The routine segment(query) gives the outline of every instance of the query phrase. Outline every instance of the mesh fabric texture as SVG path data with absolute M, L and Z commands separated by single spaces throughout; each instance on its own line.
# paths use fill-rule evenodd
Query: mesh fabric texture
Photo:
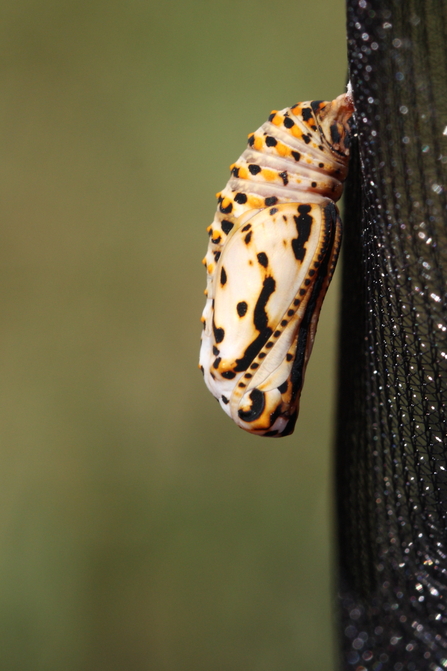
M 447 460 L 447 221 L 446 217 L 447 123 L 447 0 L 370 1 L 348 0 L 348 35 L 350 74 L 356 110 L 357 133 L 346 191 L 343 254 L 343 286 L 337 444 L 337 478 L 342 669 L 385 671 L 440 671 L 447 668 Z

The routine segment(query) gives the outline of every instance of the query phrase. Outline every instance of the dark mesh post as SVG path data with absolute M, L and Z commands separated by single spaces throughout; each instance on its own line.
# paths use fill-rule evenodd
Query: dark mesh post
M 342 669 L 385 671 L 440 671 L 447 668 L 447 551 L 446 523 L 447 503 L 447 220 L 446 216 L 447 120 L 447 2 L 436 0 L 347 1 L 350 74 L 356 108 L 358 136 L 347 187 L 343 255 L 343 289 L 338 416 L 337 463 L 340 602 L 343 649 Z

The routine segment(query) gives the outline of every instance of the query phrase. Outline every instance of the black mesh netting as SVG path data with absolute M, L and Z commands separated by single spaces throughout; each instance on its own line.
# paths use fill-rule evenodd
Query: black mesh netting
M 352 160 L 346 194 L 343 260 L 343 293 L 337 451 L 338 515 L 340 547 L 340 602 L 343 648 L 342 669 L 412 671 L 447 669 L 447 457 L 447 217 L 446 212 L 447 122 L 447 0 L 394 0 L 384 1 L 348 0 L 348 30 L 350 73 L 355 103 L 358 144 Z

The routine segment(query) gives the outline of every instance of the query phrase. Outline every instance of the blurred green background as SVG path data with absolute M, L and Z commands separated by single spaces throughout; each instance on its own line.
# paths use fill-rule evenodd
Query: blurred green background
M 344 90 L 346 61 L 344 4 L 338 0 L 235 1 L 3 0 L 0 10 L 1 87 L 0 402 L 1 469 L 0 506 L 0 670 L 4 671 L 332 671 L 335 651 L 332 623 L 331 455 L 337 302 L 336 285 L 330 289 L 309 368 L 296 433 L 282 440 L 260 439 L 241 432 L 224 414 L 204 386 L 197 365 L 206 273 L 201 264 L 208 240 L 205 229 L 214 216 L 215 194 L 227 182 L 229 165 L 243 152 L 247 134 L 263 123 L 270 111 L 302 100 L 335 97 Z

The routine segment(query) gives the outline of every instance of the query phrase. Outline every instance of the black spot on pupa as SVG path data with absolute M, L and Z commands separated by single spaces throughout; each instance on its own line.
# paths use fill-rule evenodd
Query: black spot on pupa
M 242 301 L 237 304 L 237 312 L 240 317 L 242 317 L 246 314 L 248 307 L 247 303 L 244 301 Z
M 230 214 L 233 208 L 233 204 L 231 201 L 228 206 L 224 207 L 223 207 L 221 202 L 219 208 L 223 214 Z
M 266 343 L 272 332 L 271 329 L 267 329 L 268 321 L 268 317 L 265 308 L 270 297 L 274 292 L 276 287 L 276 283 L 273 277 L 266 277 L 263 282 L 263 286 L 254 310 L 254 322 L 255 326 L 258 331 L 268 330 L 269 332 L 268 336 L 265 340 Z
M 213 350 L 212 350 L 214 355 L 217 356 L 219 353 L 219 349 L 215 346 L 213 346 Z
M 287 186 L 289 181 L 287 171 L 284 171 L 279 174 L 279 176 L 282 178 L 284 186 Z
M 276 338 L 280 336 L 282 332 L 278 330 L 276 330 L 273 334 L 274 337 Z
M 288 321 L 284 319 L 284 320 L 281 321 L 281 326 L 285 327 L 288 323 Z
M 315 270 L 311 269 L 309 271 L 309 276 L 312 277 L 315 275 Z
M 273 197 L 269 197 L 265 198 L 265 205 L 268 207 L 276 204 L 278 200 L 277 197 L 271 196 Z
M 272 215 L 276 214 L 278 211 L 278 209 L 276 208 L 271 208 L 273 209 L 269 210 L 269 214 Z
M 273 147 L 277 145 L 277 141 L 274 137 L 270 136 L 267 136 L 266 139 L 266 146 L 271 147 Z
M 221 236 L 219 235 L 214 238 L 211 238 L 211 242 L 214 244 L 219 244 L 221 240 Z
M 229 399 L 225 396 L 223 395 L 222 394 L 221 399 L 224 404 L 228 404 L 229 403 Z
M 267 255 L 263 252 L 261 252 L 257 254 L 257 258 L 261 266 L 266 267 L 267 267 L 268 263 L 268 259 Z
M 251 231 L 245 236 L 244 240 L 245 244 L 249 245 L 248 244 L 250 243 L 252 235 L 252 231 Z
M 250 369 L 254 369 L 253 370 L 258 368 L 259 366 L 259 364 L 257 363 L 253 363 L 252 365 L 251 363 Z
M 248 167 L 249 171 L 252 175 L 256 175 L 262 171 L 260 170 L 262 170 L 260 166 L 255 164 L 250 164 Z
M 290 309 L 289 311 L 288 309 L 287 316 L 289 316 L 289 317 L 294 315 L 295 313 L 296 312 L 292 309 Z
M 239 176 L 239 168 L 237 167 L 233 167 L 231 172 L 234 177 L 238 178 Z
M 255 140 L 254 136 L 251 136 L 248 140 L 248 144 L 249 146 L 253 146 Z
M 318 111 L 320 107 L 320 105 L 325 101 L 321 100 L 315 100 L 310 103 L 311 106 L 314 111 Z
M 259 355 L 260 360 L 261 359 L 266 357 L 266 353 L 265 352 L 261 352 Z
M 217 369 L 218 368 L 221 361 L 221 357 L 217 357 L 214 361 L 213 364 L 213 368 Z
M 296 162 L 300 161 L 301 155 L 300 153 L 296 151 L 292 151 L 291 153 Z
M 242 232 L 248 231 L 251 227 L 251 224 L 249 224 L 251 223 L 247 224 L 241 229 L 241 233 Z
M 309 144 L 311 142 L 311 138 L 308 134 L 304 134 L 303 133 L 302 138 L 306 144 Z
M 247 201 L 247 195 L 244 193 L 237 193 L 234 198 L 235 202 L 236 202 L 239 204 L 245 204 Z
M 247 387 L 245 386 L 247 385 L 242 382 L 241 381 L 238 385 L 238 387 L 243 388 Z
M 295 125 L 294 121 L 290 118 L 289 117 L 285 117 L 283 124 L 286 128 L 290 129 L 291 128 Z
M 272 333 L 272 329 L 268 325 L 268 316 L 266 312 L 266 306 L 269 299 L 276 287 L 276 281 L 271 277 L 266 277 L 263 282 L 263 287 L 260 293 L 254 309 L 253 320 L 255 328 L 259 331 L 258 336 L 247 346 L 241 359 L 237 359 L 234 370 L 238 372 L 247 370 L 253 360 L 258 354 L 262 348 L 269 339 Z M 265 354 L 261 352 L 258 357 L 262 359 Z
M 274 343 L 270 341 L 266 344 L 266 349 L 269 349 L 273 347 L 274 345 Z
M 317 186 L 317 182 L 313 181 L 311 184 L 312 188 L 315 188 Z
M 254 389 L 250 392 L 249 397 L 251 401 L 251 408 L 248 410 L 239 409 L 238 412 L 239 418 L 243 421 L 247 422 L 251 422 L 259 418 L 264 410 L 265 404 L 265 393 L 258 389 Z
M 296 305 L 296 306 L 300 304 L 300 300 L 299 299 L 295 299 L 294 301 L 294 305 Z
M 217 262 L 219 259 L 221 255 L 221 252 L 219 251 L 213 253 L 215 262 Z
M 213 322 L 213 330 L 215 341 L 216 343 L 220 343 L 224 340 L 225 332 L 223 328 L 217 328 Z
M 227 276 L 225 270 L 223 266 L 221 270 L 220 281 L 221 285 L 223 286 L 225 285 L 227 281 Z
M 273 112 L 269 115 L 268 120 L 269 121 L 271 122 L 274 118 L 276 116 L 276 112 Z
M 311 206 L 307 204 L 302 204 L 298 206 L 299 216 L 294 216 L 297 232 L 297 238 L 292 239 L 292 247 L 295 257 L 299 261 L 303 261 L 305 254 L 305 245 L 308 241 L 313 221 L 313 217 L 309 214 L 311 210 Z
M 201 364 L 200 369 L 202 373 L 203 376 L 204 374 L 204 368 Z
M 305 122 L 306 122 L 312 119 L 313 118 L 312 109 L 307 107 L 302 109 L 302 117 Z
M 226 379 L 232 379 L 237 375 L 232 371 L 226 371 L 221 373 L 222 377 Z
M 324 167 L 324 163 L 321 162 L 317 165 L 319 165 L 319 168 L 323 168 Z
M 289 361 L 291 361 L 293 359 L 293 355 L 290 353 L 289 352 L 286 356 L 286 360 Z
M 341 139 L 341 137 L 337 123 L 333 123 L 330 127 L 331 138 L 334 144 L 335 143 L 339 143 Z
M 278 387 L 278 391 L 282 394 L 286 393 L 288 386 L 288 380 L 287 380 L 279 386 Z
M 252 374 L 248 373 L 247 373 L 243 376 L 247 379 L 251 379 L 253 376 Z

